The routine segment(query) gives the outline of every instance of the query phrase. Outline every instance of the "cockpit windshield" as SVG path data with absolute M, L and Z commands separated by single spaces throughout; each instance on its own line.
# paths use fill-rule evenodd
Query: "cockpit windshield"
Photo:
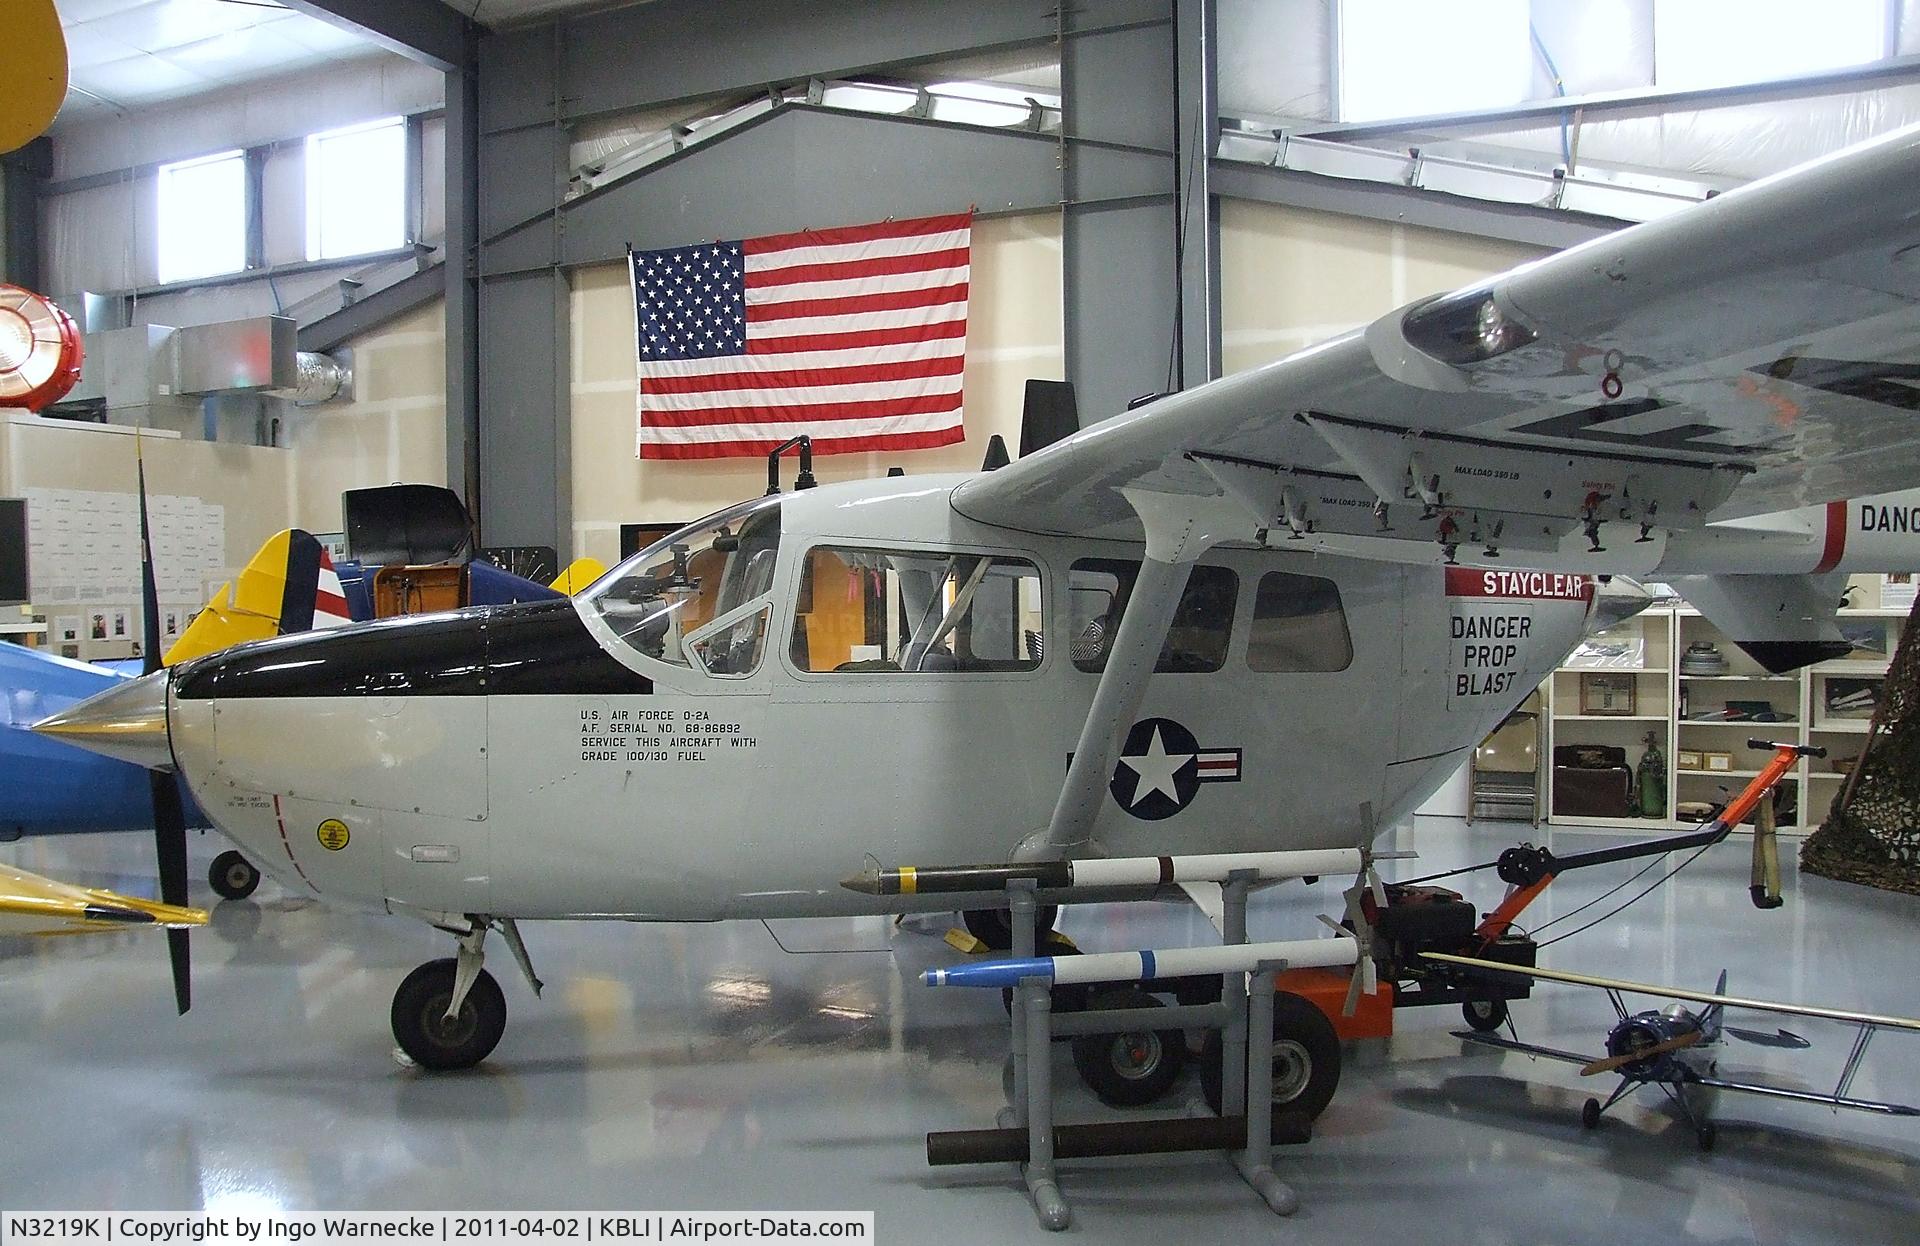
M 738 504 L 670 535 L 618 565 L 587 590 L 586 599 L 622 642 L 648 658 L 698 669 L 715 676 L 742 677 L 757 671 L 765 645 L 781 531 L 781 496 L 773 495 Z

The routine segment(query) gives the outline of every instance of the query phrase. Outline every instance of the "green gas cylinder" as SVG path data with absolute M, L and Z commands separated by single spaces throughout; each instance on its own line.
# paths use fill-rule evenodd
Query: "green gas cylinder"
M 1655 733 L 1649 731 L 1645 738 L 1646 748 L 1638 764 L 1636 775 L 1636 806 L 1640 816 L 1650 818 L 1663 818 L 1667 816 L 1666 764 Z

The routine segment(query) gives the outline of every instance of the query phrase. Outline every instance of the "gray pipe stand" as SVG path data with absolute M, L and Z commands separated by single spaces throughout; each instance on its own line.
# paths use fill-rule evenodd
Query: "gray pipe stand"
M 1261 962 L 1253 973 L 1251 990 L 1243 973 L 1223 973 L 1220 1003 L 1141 1009 L 1101 1010 L 1054 1015 L 1049 980 L 1039 977 L 1022 978 L 1014 994 L 1010 1027 L 1012 1081 L 1009 1105 L 995 1116 L 1002 1131 L 1025 1130 L 1026 1154 L 1021 1172 L 1041 1226 L 1056 1231 L 1070 1227 L 1072 1215 L 1058 1184 L 1051 1054 L 1054 1038 L 1092 1034 L 1123 1033 L 1136 1028 L 1219 1028 L 1222 1032 L 1222 1104 L 1244 1105 L 1244 1146 L 1230 1155 L 1237 1170 L 1277 1215 L 1290 1215 L 1299 1208 L 1299 1194 L 1273 1170 L 1273 1023 L 1276 974 L 1285 969 L 1285 962 Z M 1014 958 L 1036 955 L 1036 886 L 1032 880 L 1011 880 L 1007 888 Z M 1254 874 L 1236 871 L 1223 886 L 1224 943 L 1246 943 L 1246 905 Z M 1127 1122 L 1150 1135 L 1157 1126 L 1170 1135 L 1158 1146 L 1151 1140 L 1101 1153 L 1152 1154 L 1195 1149 L 1170 1136 L 1184 1119 Z

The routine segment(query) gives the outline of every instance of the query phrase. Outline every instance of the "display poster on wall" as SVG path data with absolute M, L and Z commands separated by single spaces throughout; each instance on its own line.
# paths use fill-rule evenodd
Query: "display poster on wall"
M 94 491 L 30 489 L 25 491 L 33 518 L 29 535 L 34 603 L 40 605 L 83 605 L 110 614 L 116 603 L 138 602 L 141 595 L 138 501 L 133 494 Z M 203 581 L 225 578 L 224 506 L 188 496 L 149 495 L 149 516 L 157 585 L 161 600 L 200 600 Z

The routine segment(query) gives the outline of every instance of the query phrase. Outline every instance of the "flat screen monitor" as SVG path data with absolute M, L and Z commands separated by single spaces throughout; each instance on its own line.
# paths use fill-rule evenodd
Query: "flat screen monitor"
M 27 521 L 27 502 L 22 499 L 0 499 L 0 605 L 26 604 L 30 598 Z

